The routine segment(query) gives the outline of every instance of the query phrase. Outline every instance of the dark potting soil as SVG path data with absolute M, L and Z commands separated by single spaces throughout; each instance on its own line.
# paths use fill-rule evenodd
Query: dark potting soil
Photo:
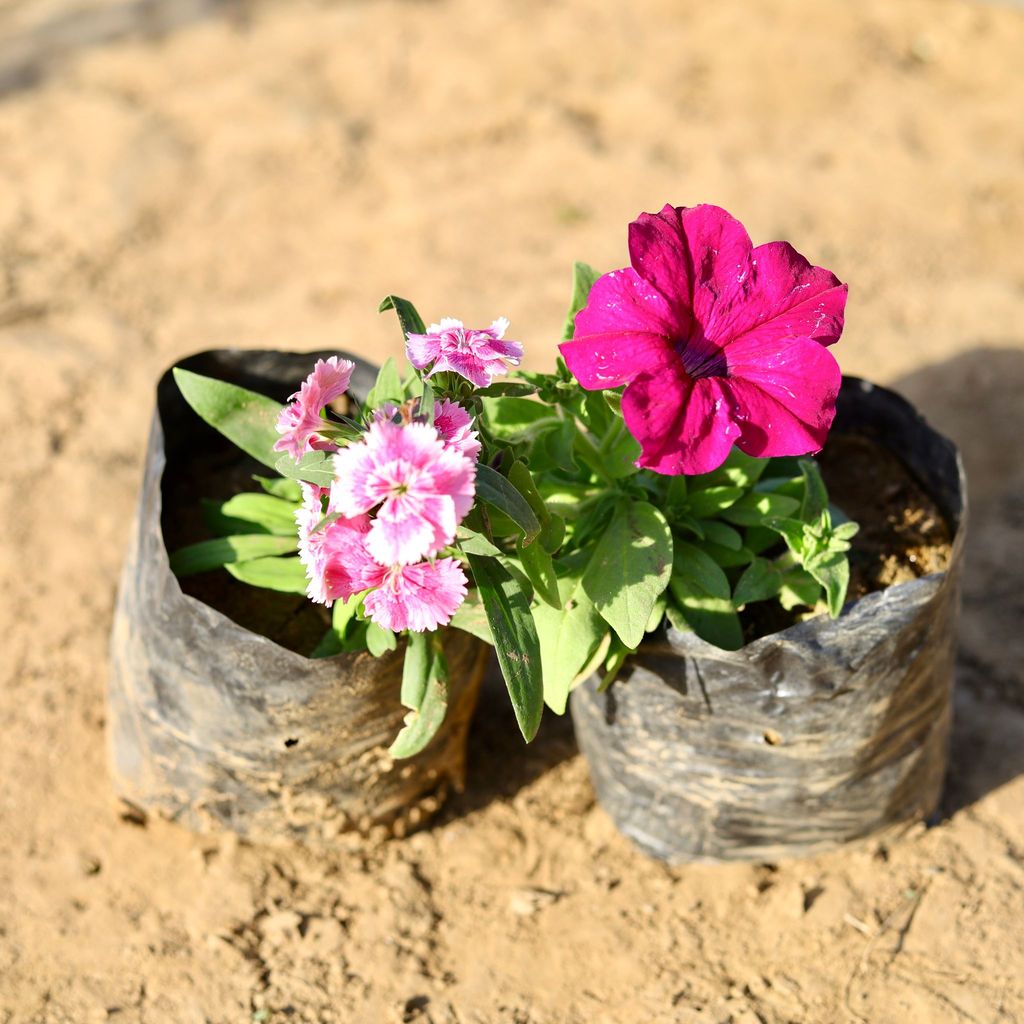
M 817 457 L 832 503 L 861 526 L 849 551 L 850 579 L 848 601 L 888 587 L 948 568 L 952 551 L 952 536 L 949 524 L 920 482 L 896 455 L 879 443 L 855 434 L 832 435 L 825 449 Z M 775 602 L 760 602 L 745 609 L 741 616 L 747 642 L 779 631 L 807 616 L 806 608 L 788 612 Z

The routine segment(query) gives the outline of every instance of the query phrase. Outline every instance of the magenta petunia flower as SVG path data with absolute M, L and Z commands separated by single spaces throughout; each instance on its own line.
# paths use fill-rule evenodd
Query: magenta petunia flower
M 663 474 L 698 474 L 711 471 L 723 463 L 734 443 L 747 454 L 760 457 L 807 454 L 822 449 L 833 418 L 842 373 L 826 346 L 837 341 L 842 331 L 847 288 L 830 271 L 812 265 L 784 241 L 753 247 L 744 226 L 719 207 L 705 205 L 681 209 L 666 205 L 659 214 L 642 214 L 629 228 L 630 267 L 604 275 L 594 285 L 585 307 L 577 314 L 573 339 L 559 346 L 569 368 L 585 390 L 626 387 L 621 404 L 626 425 L 643 449 L 637 464 Z
M 406 424 L 378 421 L 370 424 L 363 441 L 345 448 L 334 456 L 335 478 L 331 491 L 331 504 L 343 515 L 350 518 L 376 510 L 368 535 L 369 551 L 379 563 L 390 566 L 411 564 L 433 555 L 452 542 L 458 525 L 471 508 L 475 493 L 475 465 L 467 456 L 445 445 L 434 428 L 420 421 Z
M 489 385 L 494 377 L 507 372 L 507 364 L 518 365 L 523 355 L 523 348 L 520 343 L 502 340 L 510 322 L 501 316 L 488 329 L 468 329 L 458 319 L 444 318 L 437 324 L 431 324 L 426 334 L 407 334 L 406 354 L 409 360 L 418 370 L 434 364 L 427 376 L 443 371 L 452 371 L 471 381 L 479 389 Z
M 385 570 L 380 585 L 366 596 L 364 603 L 367 616 L 379 625 L 397 632 L 406 629 L 416 632 L 431 630 L 448 623 L 454 613 L 464 600 L 467 592 L 467 579 L 458 561 L 453 558 L 445 558 L 438 561 L 396 566 Z
M 297 392 L 290 396 L 289 403 L 282 411 L 275 427 L 282 436 L 274 445 L 274 450 L 287 452 L 297 460 L 316 447 L 333 450 L 334 446 L 317 437 L 317 433 L 324 425 L 322 414 L 327 405 L 338 398 L 347 391 L 355 363 L 333 355 L 326 360 L 318 360 L 312 372 Z
M 443 399 L 436 404 L 434 425 L 439 436 L 446 446 L 461 453 L 475 463 L 478 459 L 481 447 L 477 432 L 472 429 L 473 417 L 460 405 L 447 399 Z

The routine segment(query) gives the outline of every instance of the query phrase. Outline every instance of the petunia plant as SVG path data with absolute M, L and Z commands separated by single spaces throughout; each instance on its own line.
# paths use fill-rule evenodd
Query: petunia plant
M 802 615 L 841 613 L 849 576 L 846 553 L 857 527 L 831 505 L 814 454 L 824 447 L 842 376 L 830 350 L 842 332 L 847 287 L 782 241 L 754 247 L 742 225 L 719 207 L 666 208 L 629 225 L 630 266 L 602 275 L 576 264 L 571 307 L 553 373 L 518 372 L 523 346 L 506 338 L 508 319 L 477 330 L 449 317 L 427 327 L 410 302 L 391 296 L 380 305 L 400 318 L 409 366 L 405 374 L 389 359 L 369 394 L 336 411 L 350 384 L 354 364 L 340 357 L 319 361 L 287 405 L 181 370 L 175 372 L 183 394 L 201 416 L 279 475 L 217 507 L 222 536 L 176 552 L 171 564 L 180 575 L 223 566 L 244 583 L 297 591 L 332 609 L 332 624 L 314 657 L 365 650 L 379 656 L 404 642 L 406 667 L 401 696 L 410 713 L 390 752 L 400 758 L 422 750 L 443 718 L 448 683 L 442 627 L 463 629 L 493 643 L 524 738 L 534 737 L 545 704 L 562 714 L 572 687 L 597 671 L 608 686 L 648 633 L 674 628 L 728 650 Z

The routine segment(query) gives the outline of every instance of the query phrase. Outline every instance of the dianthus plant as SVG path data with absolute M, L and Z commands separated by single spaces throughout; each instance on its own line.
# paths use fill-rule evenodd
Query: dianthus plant
M 544 705 L 562 714 L 571 688 L 596 672 L 608 686 L 648 633 L 664 629 L 690 632 L 718 647 L 735 650 L 759 631 L 753 609 L 771 601 L 791 617 L 842 611 L 849 576 L 846 552 L 857 527 L 831 506 L 813 454 L 822 449 L 832 422 L 841 376 L 829 347 L 841 334 L 847 287 L 782 241 L 754 247 L 741 224 L 718 207 L 666 208 L 629 225 L 629 267 L 602 275 L 576 264 L 572 303 L 554 373 L 517 372 L 523 346 L 506 338 L 507 319 L 477 330 L 449 317 L 427 327 L 409 301 L 389 296 L 380 306 L 398 313 L 409 365 L 405 374 L 389 359 L 366 395 L 350 393 L 354 364 L 340 356 L 318 361 L 286 406 L 227 383 L 176 370 L 180 390 L 198 414 L 279 476 L 256 478 L 262 490 L 207 505 L 208 521 L 221 536 L 175 553 L 171 564 L 179 576 L 222 566 L 246 584 L 298 592 L 331 609 L 331 626 L 313 657 L 365 651 L 377 656 L 405 645 L 402 699 L 410 713 L 390 752 L 398 758 L 416 753 L 429 742 L 444 716 L 448 684 L 442 627 L 463 629 L 493 643 L 524 738 L 535 735 Z

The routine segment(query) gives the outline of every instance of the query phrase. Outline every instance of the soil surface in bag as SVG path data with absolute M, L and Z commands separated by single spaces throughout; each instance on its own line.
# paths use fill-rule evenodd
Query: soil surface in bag
M 869 438 L 850 434 L 834 434 L 817 458 L 828 490 L 830 502 L 861 527 L 851 541 L 848 601 L 888 587 L 948 569 L 952 552 L 952 533 L 946 517 L 913 471 L 887 446 Z M 740 614 L 746 642 L 783 630 L 822 611 L 810 612 L 805 608 L 786 610 L 776 601 L 761 601 L 747 606 Z M 780 553 L 786 548 L 781 542 L 774 553 Z

